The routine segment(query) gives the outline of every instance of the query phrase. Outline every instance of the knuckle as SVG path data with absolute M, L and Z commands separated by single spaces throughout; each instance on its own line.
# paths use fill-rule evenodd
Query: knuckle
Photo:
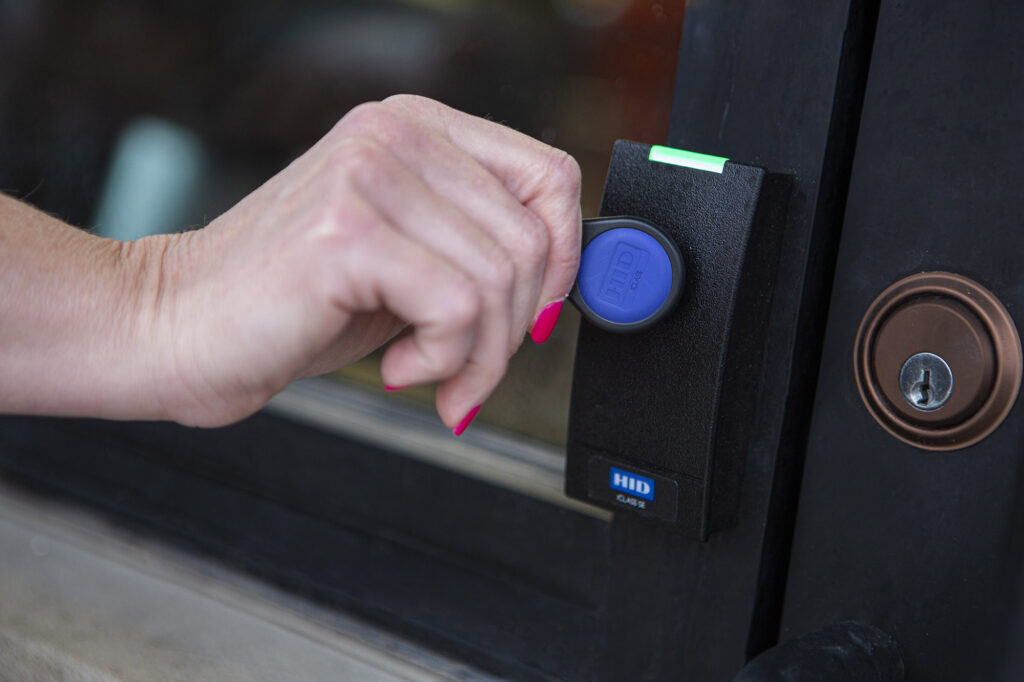
M 383 104 L 394 106 L 406 109 L 420 109 L 434 105 L 435 101 L 423 96 L 410 94 L 398 94 L 390 96 L 383 100 Z
M 339 242 L 349 249 L 357 248 L 360 253 L 365 249 L 373 247 L 373 236 L 380 226 L 379 222 L 374 216 L 354 210 L 346 203 L 339 203 L 333 210 L 331 216 L 334 221 L 336 235 Z
M 566 191 L 578 192 L 581 184 L 582 176 L 581 169 L 576 159 L 563 150 L 552 148 L 550 152 L 551 156 L 547 165 L 547 174 L 550 180 L 559 190 Z
M 446 298 L 446 320 L 453 328 L 462 329 L 472 326 L 480 313 L 481 305 L 479 296 L 475 288 L 469 280 L 461 279 L 451 286 Z
M 382 103 L 374 101 L 360 104 L 354 107 L 345 114 L 339 122 L 337 127 L 343 131 L 362 130 L 371 125 L 378 119 L 380 110 L 384 108 Z
M 438 348 L 423 357 L 423 361 L 429 373 L 435 377 L 446 377 L 454 374 L 462 367 L 462 359 L 456 354 L 447 349 L 442 349 Z
M 381 102 L 370 102 L 359 105 L 348 112 L 338 124 L 344 136 L 352 135 L 371 138 L 386 146 L 400 144 L 405 135 L 404 117 L 393 107 Z
M 392 152 L 373 139 L 361 137 L 354 137 L 346 140 L 334 149 L 329 158 L 328 166 L 332 174 L 331 179 L 338 184 L 352 188 L 355 192 L 365 196 L 370 188 L 377 187 L 398 181 L 403 172 L 402 166 Z
M 341 179 L 350 180 L 375 172 L 385 161 L 386 152 L 378 143 L 371 139 L 363 137 L 348 137 L 332 150 L 330 157 L 330 165 L 332 169 Z
M 509 291 L 513 287 L 516 276 L 516 269 L 511 259 L 500 250 L 486 258 L 483 277 L 487 285 L 503 293 Z
M 543 263 L 546 259 L 550 246 L 551 238 L 547 228 L 543 221 L 534 214 L 527 212 L 520 233 L 521 248 L 525 256 L 534 262 Z
M 471 164 L 463 164 L 462 168 L 465 172 L 461 179 L 462 185 L 467 193 L 471 193 L 478 196 L 486 196 L 500 186 L 499 181 L 482 167 Z
M 337 196 L 326 202 L 313 212 L 304 232 L 304 248 L 308 248 L 310 253 L 320 256 L 327 254 L 342 253 L 350 256 L 355 251 L 362 253 L 364 249 L 372 248 L 379 222 L 373 214 L 360 209 L 361 203 L 357 196 L 350 191 L 343 191 Z
M 374 111 L 380 106 L 380 102 L 367 102 L 358 105 L 349 110 L 335 125 L 330 135 L 343 138 L 363 130 L 368 121 L 374 117 Z

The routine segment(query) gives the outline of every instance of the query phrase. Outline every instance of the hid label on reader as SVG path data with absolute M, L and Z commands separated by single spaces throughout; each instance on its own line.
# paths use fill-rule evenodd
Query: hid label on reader
M 655 483 L 653 479 L 635 474 L 614 467 L 610 467 L 610 487 L 611 489 L 631 494 L 649 501 L 654 501 Z
M 601 456 L 593 456 L 589 458 L 588 489 L 588 500 L 616 509 L 625 510 L 663 521 L 674 522 L 677 516 L 678 486 L 676 481 L 668 477 L 649 471 L 640 472 L 631 468 L 626 468 L 624 463 L 616 462 Z

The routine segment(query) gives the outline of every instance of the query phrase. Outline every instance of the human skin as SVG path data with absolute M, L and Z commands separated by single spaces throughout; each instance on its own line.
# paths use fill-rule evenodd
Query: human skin
M 356 107 L 307 152 L 204 229 L 119 243 L 89 234 L 0 194 L 0 412 L 133 419 L 167 419 L 198 426 L 226 425 L 252 413 L 293 380 L 341 368 L 394 338 L 382 359 L 382 381 L 393 388 L 437 382 L 436 407 L 444 423 L 455 428 L 495 389 L 511 357 L 542 312 L 541 337 L 575 280 L 580 248 L 580 172 L 571 156 L 507 128 L 420 97 L 400 96 Z

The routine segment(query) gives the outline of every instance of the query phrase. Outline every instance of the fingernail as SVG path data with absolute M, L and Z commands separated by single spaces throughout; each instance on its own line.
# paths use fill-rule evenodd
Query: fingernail
M 530 333 L 532 340 L 539 344 L 545 343 L 549 338 L 559 318 L 564 302 L 560 300 L 549 304 L 541 311 Z
M 397 386 L 385 385 L 384 387 L 386 391 L 390 392 L 394 392 L 403 390 L 404 388 L 405 387 Z
M 454 436 L 461 436 L 472 422 L 481 408 L 481 405 L 478 405 L 471 410 L 470 410 L 464 418 L 454 427 L 453 432 Z

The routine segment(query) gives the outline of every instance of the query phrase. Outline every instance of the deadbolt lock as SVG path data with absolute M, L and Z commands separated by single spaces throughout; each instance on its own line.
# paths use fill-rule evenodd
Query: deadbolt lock
M 861 397 L 872 416 L 893 436 L 918 447 L 935 450 L 950 450 L 965 447 L 983 439 L 998 426 L 1014 404 L 1021 382 L 1022 367 L 1021 348 L 1016 328 L 1006 309 L 992 294 L 972 280 L 951 273 L 931 272 L 908 277 L 887 288 L 869 307 L 860 326 L 855 347 L 856 378 Z

